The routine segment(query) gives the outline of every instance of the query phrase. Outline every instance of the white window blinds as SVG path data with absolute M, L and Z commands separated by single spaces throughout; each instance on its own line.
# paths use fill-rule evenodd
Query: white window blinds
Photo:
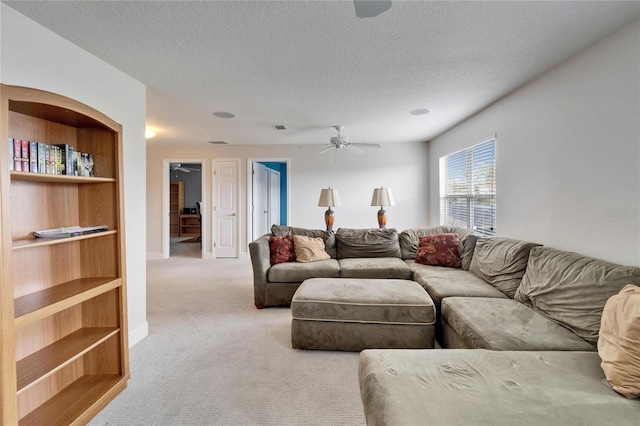
M 485 236 L 496 235 L 496 190 L 495 179 L 496 157 L 496 137 L 492 137 L 468 148 L 440 158 L 440 224 L 472 229 Z

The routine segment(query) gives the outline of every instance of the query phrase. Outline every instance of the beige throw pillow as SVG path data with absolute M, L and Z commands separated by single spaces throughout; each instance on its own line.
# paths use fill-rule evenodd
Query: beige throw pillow
M 331 259 L 330 255 L 325 250 L 325 244 L 322 238 L 316 237 L 317 238 L 297 235 L 293 235 L 296 260 L 304 263 Z
M 601 366 L 607 379 L 615 391 L 630 399 L 640 397 L 640 287 L 633 285 L 626 285 L 618 294 L 609 298 L 604 307 L 598 341 L 598 352 L 602 361 Z

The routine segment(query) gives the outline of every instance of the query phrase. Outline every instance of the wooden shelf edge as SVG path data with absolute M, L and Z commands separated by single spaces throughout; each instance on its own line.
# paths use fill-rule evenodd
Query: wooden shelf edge
M 39 426 L 47 424 L 52 425 L 62 424 L 67 425 L 84 424 L 126 387 L 127 376 L 115 375 L 88 375 L 80 378 L 49 400 L 19 420 L 19 426 L 35 425 Z
M 67 175 L 59 175 L 38 173 L 11 171 L 10 174 L 12 180 L 45 182 L 64 183 L 112 183 L 116 181 L 116 178 L 98 177 L 77 176 Z
M 119 328 L 113 327 L 95 327 L 93 328 L 83 328 L 34 353 L 23 359 L 17 362 L 17 390 L 18 395 L 29 388 L 82 356 L 105 341 L 119 333 Z
M 118 230 L 107 230 L 109 231 L 99 232 L 79 236 L 60 238 L 36 238 L 21 240 L 17 240 L 13 242 L 13 250 L 27 249 L 29 248 L 60 244 L 65 244 L 71 242 L 94 238 L 98 238 L 110 235 L 117 234 Z
M 15 300 L 15 329 L 20 328 L 90 299 L 116 288 L 121 287 L 123 279 L 114 277 L 102 278 L 84 278 L 68 282 L 36 293 L 21 297 Z

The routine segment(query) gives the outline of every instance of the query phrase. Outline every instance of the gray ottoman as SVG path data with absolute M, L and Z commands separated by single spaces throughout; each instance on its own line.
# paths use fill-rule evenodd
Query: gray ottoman
M 291 304 L 292 320 L 291 335 L 293 348 L 304 349 L 359 351 L 370 348 L 391 349 L 409 349 L 434 348 L 435 307 L 427 292 L 417 283 L 409 280 L 385 279 L 311 278 L 304 281 L 294 294 Z

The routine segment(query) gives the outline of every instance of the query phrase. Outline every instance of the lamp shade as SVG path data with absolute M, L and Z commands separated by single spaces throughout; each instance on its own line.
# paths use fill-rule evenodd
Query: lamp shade
M 321 189 L 320 197 L 318 202 L 318 206 L 323 207 L 333 207 L 341 205 L 339 194 L 337 189 L 333 189 L 329 187 L 329 188 L 325 189 Z
M 374 191 L 371 203 L 371 206 L 394 206 L 394 200 L 390 188 L 379 187 L 381 188 L 375 188 Z

